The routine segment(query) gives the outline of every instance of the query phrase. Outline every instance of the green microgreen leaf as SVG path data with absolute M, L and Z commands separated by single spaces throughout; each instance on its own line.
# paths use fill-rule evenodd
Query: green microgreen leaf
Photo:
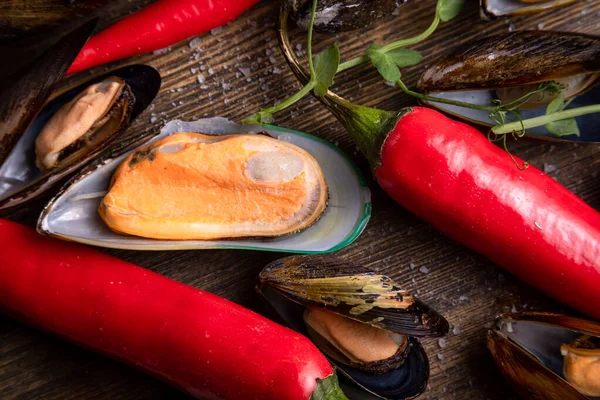
M 565 106 L 565 102 L 564 98 L 561 94 L 549 103 L 546 109 L 546 115 L 563 110 Z
M 389 82 L 394 82 L 401 78 L 401 73 L 398 67 L 391 58 L 387 54 L 380 51 L 381 46 L 374 44 L 367 49 L 366 53 L 369 58 L 374 66 L 385 80 Z
M 442 22 L 448 21 L 456 17 L 460 12 L 463 6 L 464 0 L 438 0 L 437 5 L 437 14 L 439 18 Z
M 567 135 L 573 135 L 580 136 L 580 132 L 575 118 L 569 118 L 567 119 L 551 122 L 545 125 L 546 129 L 552 134 L 559 137 Z
M 320 97 L 327 93 L 328 88 L 334 83 L 334 77 L 337 71 L 340 61 L 340 53 L 337 44 L 332 45 L 317 55 L 314 59 L 315 76 L 311 78 L 315 81 L 314 94 Z
M 401 68 L 416 65 L 423 59 L 422 55 L 417 51 L 409 49 L 403 48 L 399 48 L 388 51 L 384 54 L 390 58 L 395 65 Z

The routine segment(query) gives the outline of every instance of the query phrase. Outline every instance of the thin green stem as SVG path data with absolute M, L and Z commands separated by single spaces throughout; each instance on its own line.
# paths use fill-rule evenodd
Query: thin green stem
M 311 80 L 299 91 L 290 97 L 284 100 L 280 103 L 276 105 L 260 110 L 265 113 L 273 114 L 282 110 L 292 105 L 303 98 L 305 95 L 309 94 L 311 90 L 313 90 L 315 86 L 315 82 Z
M 512 133 L 510 132 L 525 130 L 531 128 L 545 125 L 551 122 L 572 118 L 579 116 L 600 112 L 600 104 L 593 105 L 576 108 L 553 113 L 542 116 L 529 119 L 496 126 L 492 128 L 492 132 L 498 135 Z
M 410 46 L 411 45 L 416 44 L 426 39 L 433 34 L 439 25 L 440 21 L 438 14 L 436 13 L 435 17 L 430 26 L 424 31 L 420 34 L 414 37 L 390 43 L 382 47 L 381 51 L 385 52 L 393 50 L 402 47 Z
M 313 29 L 315 17 L 316 12 L 317 0 L 313 0 L 312 4 L 310 20 L 308 29 L 307 40 L 307 52 L 309 68 L 311 79 L 314 79 L 315 73 L 313 62 L 312 51 L 312 39 Z
M 370 60 L 367 56 L 363 55 L 352 59 L 348 61 L 339 64 L 338 68 L 336 73 L 339 73 L 343 71 L 360 65 L 369 62 Z
M 416 44 L 424 40 L 434 33 L 440 23 L 439 17 L 436 12 L 436 15 L 431 25 L 424 32 L 414 37 L 400 40 L 388 44 L 382 47 L 381 51 L 386 52 L 398 48 Z M 363 55 L 352 59 L 342 63 L 338 66 L 337 73 L 357 66 L 369 62 L 370 60 L 367 56 Z
M 493 112 L 497 111 L 498 107 L 494 106 L 488 106 L 480 105 L 458 101 L 441 98 L 422 94 L 417 92 L 411 91 L 400 79 L 396 83 L 405 93 L 413 97 L 423 100 L 440 103 L 475 109 Z

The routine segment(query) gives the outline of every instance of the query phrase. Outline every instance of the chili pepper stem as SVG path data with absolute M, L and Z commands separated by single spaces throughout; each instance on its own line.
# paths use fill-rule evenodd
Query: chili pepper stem
M 498 135 L 511 133 L 511 132 L 545 125 L 549 123 L 588 114 L 600 112 L 600 105 L 591 105 L 557 112 L 534 118 L 518 121 L 496 126 L 492 128 L 492 132 Z
M 314 392 L 311 396 L 310 400 L 348 400 L 348 399 L 340 388 L 337 376 L 335 372 L 329 376 L 324 379 L 317 379 L 317 385 Z

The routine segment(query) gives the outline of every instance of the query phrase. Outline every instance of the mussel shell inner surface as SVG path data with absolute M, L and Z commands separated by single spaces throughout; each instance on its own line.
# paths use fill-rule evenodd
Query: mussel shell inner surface
M 563 363 L 563 358 L 560 352 L 561 344 L 570 343 L 579 337 L 580 333 L 562 327 L 527 321 L 513 321 L 506 324 L 503 328 L 503 332 L 513 341 L 536 357 L 544 365 L 558 375 L 562 377 Z

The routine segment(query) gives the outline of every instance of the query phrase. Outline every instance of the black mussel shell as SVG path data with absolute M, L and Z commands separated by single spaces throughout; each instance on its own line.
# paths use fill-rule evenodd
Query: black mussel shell
M 600 337 L 600 323 L 560 314 L 531 312 L 527 313 L 507 314 L 499 316 L 496 320 L 495 326 L 488 333 L 488 347 L 497 366 L 505 378 L 523 399 L 544 400 L 590 400 L 567 382 L 563 374 L 563 359 L 561 353 L 561 345 L 570 343 L 579 337 L 584 333 Z
M 319 306 L 352 319 L 404 335 L 421 337 L 442 336 L 448 333 L 449 324 L 440 314 L 396 285 L 391 279 L 363 267 L 346 263 L 329 256 L 291 256 L 275 261 L 263 269 L 259 276 L 261 285 L 270 286 L 285 296 L 296 302 Z
M 572 76 L 600 71 L 600 37 L 575 33 L 544 31 L 521 31 L 492 36 L 459 46 L 431 64 L 418 81 L 418 89 L 422 92 L 435 92 L 471 89 L 494 89 L 519 86 L 543 82 Z
M 161 82 L 160 74 L 152 67 L 145 65 L 131 65 L 92 79 L 58 96 L 48 103 L 31 124 L 4 164 L 0 165 L 0 209 L 15 206 L 38 196 L 57 184 L 65 178 L 87 163 L 110 152 L 113 147 L 125 148 L 134 143 L 139 144 L 144 138 L 133 136 L 122 135 L 130 124 L 151 104 L 159 90 Z M 124 80 L 135 99 L 127 123 L 123 123 L 119 128 L 110 138 L 99 144 L 97 148 L 77 160 L 73 161 L 47 173 L 42 173 L 35 165 L 35 139 L 51 116 L 63 105 L 67 103 L 88 86 L 103 80 L 110 76 L 115 76 Z M 149 134 L 143 134 L 144 137 L 150 138 Z
M 391 15 L 408 0 L 324 0 L 318 2 L 315 17 L 314 29 L 320 32 L 333 33 L 347 31 L 371 26 L 375 21 Z M 311 11 L 312 2 L 308 0 L 286 0 L 291 5 L 292 17 L 300 27 L 307 29 L 309 24 Z

